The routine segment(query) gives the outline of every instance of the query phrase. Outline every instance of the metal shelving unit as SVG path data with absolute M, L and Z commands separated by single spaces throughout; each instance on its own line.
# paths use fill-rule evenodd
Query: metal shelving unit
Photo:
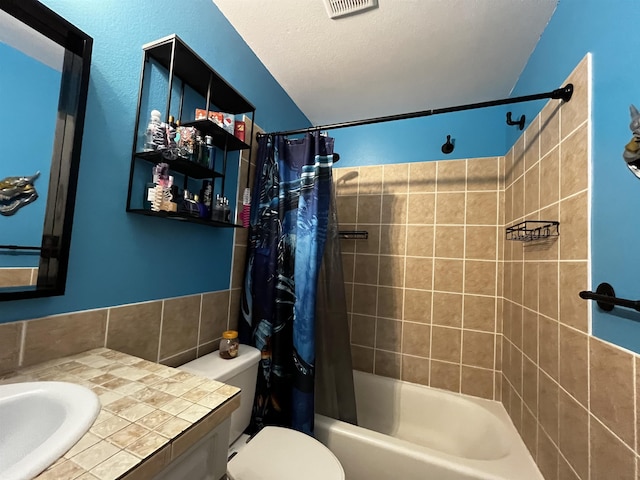
M 246 149 L 251 153 L 255 107 L 230 85 L 211 67 L 176 35 L 174 34 L 143 46 L 143 58 L 138 96 L 127 199 L 126 211 L 130 213 L 182 221 L 216 227 L 242 227 L 232 223 L 191 216 L 187 213 L 165 212 L 158 212 L 137 208 L 132 202 L 132 190 L 134 186 L 136 168 L 151 164 L 167 163 L 171 171 L 184 175 L 184 189 L 191 179 L 221 179 L 221 190 L 213 193 L 213 197 L 217 193 L 224 195 L 228 153 Z M 193 126 L 204 135 L 212 136 L 213 145 L 223 153 L 221 171 L 211 169 L 179 156 L 168 150 L 161 150 L 149 152 L 138 151 L 138 140 L 141 116 L 141 108 L 145 92 L 145 76 L 151 61 L 166 71 L 167 79 L 166 105 L 164 119 L 166 123 L 172 114 L 179 122 L 181 126 Z M 192 117 L 183 122 L 183 109 L 186 86 L 202 98 L 202 108 L 206 111 L 215 110 L 235 115 L 245 114 L 251 121 L 251 130 L 248 134 L 249 143 L 244 142 L 209 119 L 191 121 Z M 174 83 L 176 79 L 180 82 L 179 105 L 176 112 L 171 112 Z

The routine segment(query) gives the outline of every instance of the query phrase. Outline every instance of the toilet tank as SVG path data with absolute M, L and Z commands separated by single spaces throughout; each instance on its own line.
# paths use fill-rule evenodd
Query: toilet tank
M 260 351 L 253 347 L 240 344 L 238 352 L 238 356 L 232 359 L 224 359 L 220 357 L 217 351 L 210 353 L 190 362 L 184 364 L 178 368 L 188 372 L 241 388 L 241 403 L 239 408 L 232 413 L 229 441 L 229 446 L 242 434 L 250 422 L 260 357 Z

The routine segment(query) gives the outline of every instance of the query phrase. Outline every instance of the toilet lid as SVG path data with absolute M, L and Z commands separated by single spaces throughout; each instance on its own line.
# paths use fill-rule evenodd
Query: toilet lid
M 286 428 L 269 426 L 264 428 L 235 456 L 230 460 L 227 466 L 227 473 L 230 480 L 298 480 L 302 477 L 306 480 L 345 480 L 344 472 L 340 463 L 333 453 L 321 443 L 308 435 Z

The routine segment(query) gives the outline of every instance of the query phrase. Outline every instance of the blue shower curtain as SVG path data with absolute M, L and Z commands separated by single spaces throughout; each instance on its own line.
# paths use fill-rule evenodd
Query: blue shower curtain
M 261 350 L 261 358 L 253 410 L 251 429 L 256 431 L 266 425 L 288 426 L 308 434 L 313 433 L 314 402 L 316 285 L 326 239 L 332 186 L 331 173 L 333 154 L 333 139 L 316 133 L 305 134 L 304 138 L 290 140 L 282 136 L 264 136 L 259 138 L 256 178 L 253 188 L 249 242 L 240 327 L 240 340 Z

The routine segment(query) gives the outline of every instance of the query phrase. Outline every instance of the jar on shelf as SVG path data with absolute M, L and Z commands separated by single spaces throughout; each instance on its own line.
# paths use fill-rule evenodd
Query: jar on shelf
M 222 358 L 227 359 L 231 359 L 236 357 L 238 353 L 239 343 L 238 336 L 238 332 L 233 330 L 231 330 L 222 332 L 222 337 L 220 341 L 219 349 L 219 353 Z

